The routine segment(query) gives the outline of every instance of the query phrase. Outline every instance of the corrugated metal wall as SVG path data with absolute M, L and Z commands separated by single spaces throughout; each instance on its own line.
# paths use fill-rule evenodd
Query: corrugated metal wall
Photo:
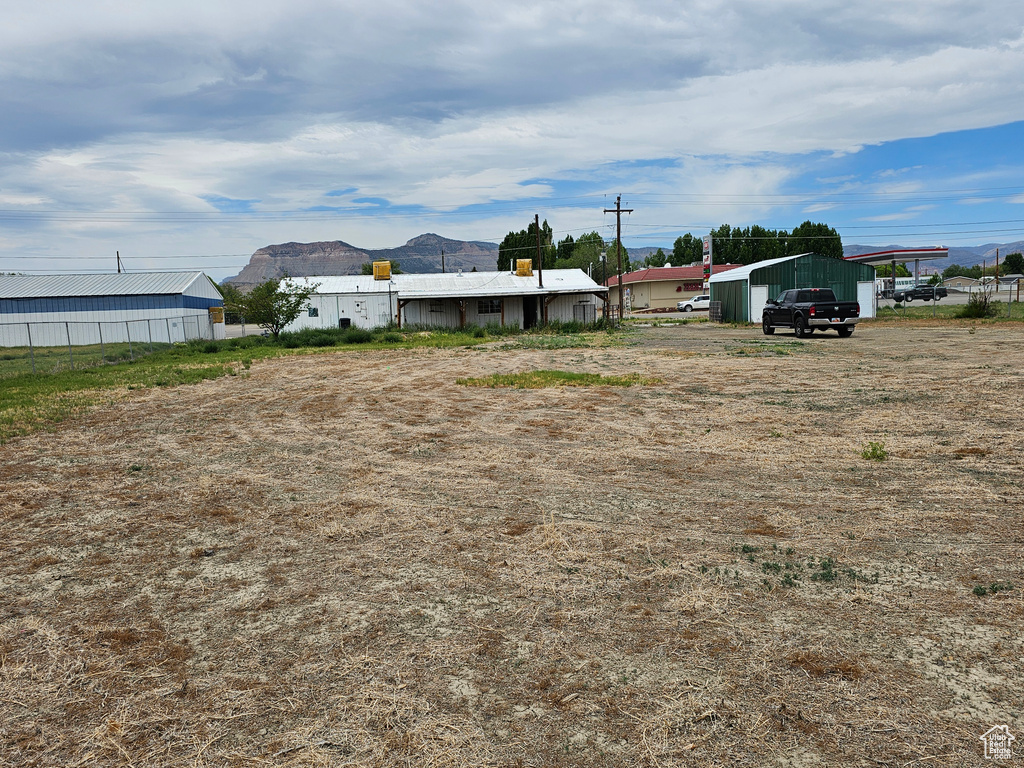
M 312 327 L 338 327 L 339 318 L 349 317 L 352 325 L 365 328 L 385 326 L 398 307 L 398 293 L 390 297 L 391 314 L 388 294 L 368 293 L 364 294 L 315 294 L 310 297 L 310 306 L 316 310 L 316 316 L 310 316 L 308 310 L 287 327 L 289 331 Z M 454 298 L 413 300 L 402 308 L 402 324 L 458 328 L 460 323 L 460 313 L 458 303 Z M 484 308 L 491 309 L 490 300 L 473 297 L 466 300 L 466 326 L 494 324 L 523 327 L 523 296 L 506 296 L 499 299 L 503 305 L 503 313 L 481 313 L 481 301 L 485 301 Z M 567 294 L 556 297 L 548 307 L 548 320 L 568 322 L 575 318 L 574 306 L 578 304 L 596 305 L 598 301 L 593 294 Z M 529 301 L 537 302 L 538 296 L 524 297 Z
M 813 254 L 809 254 L 796 259 L 761 269 L 754 269 L 750 275 L 750 285 L 768 285 L 768 298 L 776 298 L 782 291 L 794 288 L 831 288 L 840 301 L 858 301 L 857 283 L 874 280 L 874 270 L 871 266 L 843 261 Z
M 733 281 L 715 282 L 710 285 L 711 301 L 722 301 L 722 321 L 727 322 L 745 322 L 748 316 L 748 284 L 746 280 L 737 280 Z

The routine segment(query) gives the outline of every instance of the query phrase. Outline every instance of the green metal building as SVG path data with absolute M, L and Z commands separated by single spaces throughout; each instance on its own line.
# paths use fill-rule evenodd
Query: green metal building
M 710 281 L 711 302 L 722 302 L 722 320 L 726 322 L 760 322 L 763 309 L 769 298 L 776 298 L 783 291 L 796 288 L 831 288 L 840 301 L 858 301 L 861 306 L 861 317 L 873 317 L 875 313 L 875 269 L 870 266 L 808 253 L 763 261 L 712 275 Z

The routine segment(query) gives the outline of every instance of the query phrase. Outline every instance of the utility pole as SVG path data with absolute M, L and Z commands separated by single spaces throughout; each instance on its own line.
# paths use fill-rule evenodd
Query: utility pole
M 632 213 L 634 209 L 621 209 L 621 194 L 616 199 L 616 209 L 604 209 L 604 213 L 616 212 L 616 249 L 618 261 L 618 274 L 619 322 L 622 323 L 624 308 L 624 290 L 622 282 L 621 234 L 621 212 Z
M 442 273 L 445 273 L 445 262 L 444 258 L 445 254 L 444 255 L 444 250 L 442 247 L 441 252 L 441 259 Z
M 116 251 L 117 269 L 119 275 L 122 271 L 122 265 L 119 254 L 119 251 Z
M 539 288 L 543 289 L 543 268 L 541 250 L 541 235 L 539 221 L 539 214 L 535 214 L 535 225 L 537 232 L 537 254 L 538 266 Z

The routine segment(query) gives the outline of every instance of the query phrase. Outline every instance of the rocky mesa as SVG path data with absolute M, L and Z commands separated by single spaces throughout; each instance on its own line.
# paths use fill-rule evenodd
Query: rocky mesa
M 412 273 L 433 273 L 442 271 L 442 252 L 445 271 L 469 270 L 492 271 L 496 268 L 498 245 L 490 242 L 453 240 L 430 232 L 416 237 L 399 247 L 383 249 L 363 249 L 340 240 L 309 243 L 293 242 L 266 246 L 254 252 L 245 268 L 236 276 L 226 281 L 243 290 L 272 278 L 309 276 L 359 274 L 363 263 L 382 260 L 398 261 L 403 272 Z

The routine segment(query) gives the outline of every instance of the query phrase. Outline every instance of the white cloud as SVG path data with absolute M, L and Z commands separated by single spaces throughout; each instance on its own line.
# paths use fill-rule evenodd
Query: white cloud
M 0 46 L 0 108 L 13 117 L 0 128 L 0 203 L 6 208 L 127 213 L 87 221 L 62 220 L 3 233 L 11 248 L 44 253 L 60 247 L 105 250 L 120 238 L 135 237 L 140 248 L 233 253 L 282 239 L 343 238 L 369 246 L 387 246 L 440 224 L 437 218 L 242 223 L 231 217 L 180 227 L 167 218 L 144 225 L 126 212 L 213 212 L 209 197 L 257 201 L 256 210 L 290 210 L 347 203 L 326 193 L 354 187 L 356 196 L 445 211 L 500 202 L 505 209 L 458 219 L 461 237 L 494 237 L 522 217 L 517 200 L 559 196 L 559 183 L 578 182 L 590 192 L 630 191 L 651 196 L 643 216 L 664 223 L 746 221 L 769 213 L 776 196 L 812 152 L 848 156 L 874 144 L 1024 120 L 1024 8 L 1006 0 L 973 6 L 951 0 L 892 3 L 794 0 L 677 3 L 660 0 L 512 4 L 384 2 L 372 4 L 322 0 L 124 4 L 52 1 L 6 3 Z M 603 200 L 591 210 L 560 210 L 559 227 L 592 229 Z M 824 200 L 800 208 L 809 213 L 835 209 Z

